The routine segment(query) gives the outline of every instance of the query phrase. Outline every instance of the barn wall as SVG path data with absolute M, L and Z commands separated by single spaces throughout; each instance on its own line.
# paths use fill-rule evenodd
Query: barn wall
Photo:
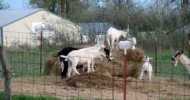
M 69 31 L 78 31 L 73 23 L 67 20 L 48 12 L 44 10 L 43 10 L 35 13 L 22 19 L 8 25 L 4 27 L 3 28 L 4 38 L 3 38 L 5 47 L 6 46 L 10 46 L 18 44 L 26 44 L 37 45 L 39 44 L 38 41 L 37 42 L 35 38 L 34 40 L 33 28 L 33 24 L 36 23 L 44 23 L 48 22 L 51 23 L 62 22 L 63 26 Z M 66 24 L 68 25 L 65 25 Z

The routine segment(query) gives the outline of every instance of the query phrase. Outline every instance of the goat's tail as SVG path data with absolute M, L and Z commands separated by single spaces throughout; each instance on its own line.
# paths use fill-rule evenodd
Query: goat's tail
M 68 56 L 60 55 L 61 58 L 65 58 L 65 62 L 66 60 L 67 62 L 69 57 Z

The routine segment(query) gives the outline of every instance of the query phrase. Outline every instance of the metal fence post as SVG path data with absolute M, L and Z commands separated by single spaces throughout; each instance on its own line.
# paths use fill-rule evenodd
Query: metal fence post
M 188 33 L 188 45 L 189 51 L 188 49 L 189 55 L 190 58 L 190 33 Z
M 41 27 L 40 38 L 40 75 L 42 71 L 42 51 L 43 45 L 42 47 L 43 43 L 43 32 Z
M 155 67 L 155 76 L 157 76 L 157 37 L 155 40 L 154 48 L 155 56 L 154 60 L 155 59 L 154 65 Z
M 126 100 L 126 73 L 127 67 L 126 69 L 127 65 L 127 55 L 128 54 L 124 55 L 124 64 L 123 77 L 123 86 L 124 84 L 123 90 L 124 100 Z

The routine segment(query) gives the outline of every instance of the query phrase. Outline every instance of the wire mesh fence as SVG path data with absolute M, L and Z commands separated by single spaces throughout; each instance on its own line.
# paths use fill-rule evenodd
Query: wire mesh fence
M 61 69 L 60 66 L 61 66 L 58 58 L 53 58 L 53 55 L 58 51 L 64 47 L 69 46 L 84 47 L 93 46 L 97 41 L 96 36 L 92 43 L 91 39 L 85 43 L 80 41 L 82 36 L 78 35 L 72 35 L 74 40 L 75 37 L 77 37 L 79 41 L 72 42 L 71 43 L 72 39 L 66 42 L 64 42 L 60 45 L 53 42 L 49 43 L 45 42 L 45 38 L 34 40 L 33 37 L 29 38 L 22 37 L 22 35 L 17 35 L 17 32 L 10 32 L 15 34 L 8 37 L 4 37 L 8 40 L 4 44 L 6 48 L 8 62 L 11 67 L 11 86 L 12 94 L 16 94 L 38 96 L 49 96 L 56 100 L 58 99 L 65 100 L 123 100 L 125 93 L 123 89 L 126 84 L 126 87 L 126 100 L 164 100 L 173 99 L 182 100 L 190 98 L 190 88 L 189 75 L 188 71 L 186 67 L 180 63 L 175 67 L 173 62 L 170 57 L 174 55 L 175 51 L 183 49 L 185 50 L 184 54 L 188 56 L 188 51 L 187 40 L 186 35 L 183 35 L 181 39 L 176 43 L 167 42 L 171 37 L 171 42 L 175 36 L 157 36 L 157 40 L 156 42 L 154 36 L 138 35 L 136 36 L 137 40 L 137 47 L 143 50 L 144 54 L 154 58 L 150 62 L 153 67 L 153 76 L 151 81 L 148 81 L 147 76 L 142 78 L 144 79 L 139 81 L 139 75 L 141 72 L 141 66 L 143 62 L 139 64 L 137 73 L 138 77 L 134 77 L 134 75 L 128 76 L 124 85 L 123 81 L 124 63 L 124 59 L 123 51 L 114 51 L 113 54 L 114 58 L 111 62 L 103 61 L 96 61 L 95 66 L 95 73 L 85 73 L 79 70 L 81 74 L 73 76 L 68 79 L 61 79 L 60 73 Z M 47 63 L 54 63 L 50 65 L 50 69 L 51 73 L 45 74 L 45 69 Z M 3 84 L 4 82 L 1 68 L 1 73 L 2 77 L 0 83 L 0 88 L 3 92 Z M 129 69 L 129 62 L 126 67 L 128 73 L 134 71 Z M 100 40 L 106 38 L 97 38 Z M 39 41 L 37 43 L 32 41 Z M 8 39 L 11 38 L 11 41 Z M 68 44 L 66 43 L 71 42 Z M 10 44 L 12 45 L 5 45 Z M 156 51 L 155 46 L 157 49 Z

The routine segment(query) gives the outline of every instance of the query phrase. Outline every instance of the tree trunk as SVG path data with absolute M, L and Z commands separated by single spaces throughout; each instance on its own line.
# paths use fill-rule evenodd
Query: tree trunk
M 61 16 L 65 17 L 65 0 L 61 0 Z

